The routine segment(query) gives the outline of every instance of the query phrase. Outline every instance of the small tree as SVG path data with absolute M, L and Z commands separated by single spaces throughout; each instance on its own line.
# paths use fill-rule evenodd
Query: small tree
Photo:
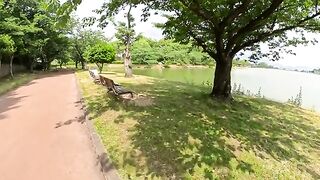
M 87 49 L 85 53 L 85 56 L 88 61 L 96 64 L 99 69 L 99 70 L 101 74 L 104 64 L 105 63 L 113 63 L 111 62 L 115 61 L 115 50 L 111 44 L 105 43 L 99 43 L 94 46 Z

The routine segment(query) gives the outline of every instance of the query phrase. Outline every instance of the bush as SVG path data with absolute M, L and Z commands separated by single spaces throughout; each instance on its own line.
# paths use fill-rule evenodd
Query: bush
M 300 87 L 299 93 L 295 96 L 297 97 L 291 97 L 288 101 L 289 104 L 292 104 L 298 107 L 301 107 L 302 103 L 302 87 Z
M 88 61 L 94 63 L 98 66 L 100 72 L 100 74 L 103 68 L 104 64 L 105 63 L 111 63 L 115 61 L 115 55 L 116 53 L 114 47 L 110 44 L 103 42 L 98 44 L 97 44 L 94 46 L 87 49 L 85 53 L 85 56 Z

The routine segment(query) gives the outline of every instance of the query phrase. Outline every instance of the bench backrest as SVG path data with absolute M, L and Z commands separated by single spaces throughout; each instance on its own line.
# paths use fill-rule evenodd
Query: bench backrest
M 95 79 L 99 79 L 99 74 L 97 70 L 95 69 L 93 70 L 89 70 L 90 76 Z
M 100 75 L 100 80 L 102 84 L 103 85 L 107 87 L 110 91 L 114 89 L 114 85 L 115 85 L 113 80 L 110 79 Z

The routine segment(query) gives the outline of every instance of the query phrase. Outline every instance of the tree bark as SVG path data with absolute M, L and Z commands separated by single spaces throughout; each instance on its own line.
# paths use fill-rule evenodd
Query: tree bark
M 78 60 L 76 60 L 75 63 L 75 68 L 78 69 Z
M 231 78 L 232 60 L 233 58 L 231 57 L 223 56 L 216 60 L 216 66 L 215 70 L 213 87 L 212 91 L 211 96 L 221 99 L 232 99 L 231 92 Z
M 125 58 L 124 56 L 125 73 L 125 77 L 132 77 L 133 75 L 132 67 L 132 63 L 130 51 L 128 45 L 127 47 L 124 54 Z
M 11 78 L 14 78 L 13 69 L 13 62 L 14 56 L 13 54 L 10 58 L 10 72 Z

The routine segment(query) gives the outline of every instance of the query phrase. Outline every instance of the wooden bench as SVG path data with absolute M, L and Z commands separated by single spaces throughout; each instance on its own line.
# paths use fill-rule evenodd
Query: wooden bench
M 89 73 L 91 77 L 95 83 L 100 83 L 100 79 L 98 71 L 94 69 L 95 70 L 89 70 Z
M 100 75 L 100 80 L 101 84 L 107 88 L 108 90 L 108 92 L 112 92 L 117 96 L 125 94 L 130 94 L 132 99 L 133 97 L 133 92 L 125 89 L 120 85 L 115 83 L 114 82 L 113 80 Z

